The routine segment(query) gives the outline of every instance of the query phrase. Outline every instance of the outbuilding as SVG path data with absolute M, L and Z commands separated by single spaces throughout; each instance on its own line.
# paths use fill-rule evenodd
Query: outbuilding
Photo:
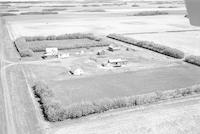
M 116 67 L 121 67 L 122 65 L 126 65 L 128 62 L 128 60 L 122 59 L 109 59 L 108 62 L 109 63 Z
M 108 48 L 108 50 L 113 52 L 116 51 L 120 50 L 120 47 L 112 45 L 111 44 Z

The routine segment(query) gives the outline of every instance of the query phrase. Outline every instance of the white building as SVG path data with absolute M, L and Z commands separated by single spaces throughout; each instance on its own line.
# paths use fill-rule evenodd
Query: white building
M 121 67 L 122 65 L 126 65 L 128 62 L 128 60 L 122 59 L 109 59 L 108 62 L 109 63 L 116 67 Z
M 108 50 L 114 52 L 112 51 L 116 51 L 120 50 L 120 47 L 112 45 L 111 44 L 108 48 Z
M 57 56 L 58 54 L 58 48 L 46 48 L 46 50 L 45 55 L 48 56 Z

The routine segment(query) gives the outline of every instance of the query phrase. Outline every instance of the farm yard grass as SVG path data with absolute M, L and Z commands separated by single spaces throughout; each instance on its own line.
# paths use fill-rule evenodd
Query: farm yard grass
M 180 92 L 176 90 L 170 93 L 169 97 L 172 98 L 176 95 L 180 97 L 179 95 L 183 96 L 193 94 L 192 91 L 197 89 L 190 86 L 194 85 L 199 84 L 199 77 L 200 71 L 198 67 L 187 64 L 172 67 L 155 69 L 145 70 L 134 72 L 112 74 L 102 75 L 84 78 L 82 78 L 63 80 L 62 79 L 66 72 L 62 70 L 57 68 L 60 72 L 55 72 L 55 67 L 48 70 L 54 73 L 48 72 L 48 80 L 46 74 L 37 67 L 37 69 L 30 70 L 31 67 L 28 67 L 27 76 L 31 77 L 31 81 L 37 80 L 39 79 L 45 82 L 51 90 L 54 97 L 53 100 L 56 100 L 57 105 L 56 103 L 55 107 L 61 107 L 54 112 L 56 113 L 51 113 L 54 111 L 45 112 L 45 115 L 49 121 L 62 121 L 69 118 L 76 118 L 90 114 L 102 112 L 101 111 L 93 112 L 92 113 L 94 106 L 90 104 L 96 104 L 103 108 L 102 110 L 105 111 L 109 110 L 113 106 L 104 109 L 103 107 L 109 105 L 116 105 L 116 108 L 126 107 L 126 102 L 124 97 L 129 97 L 146 94 L 157 93 L 168 94 L 168 90 L 175 89 L 181 89 Z M 49 106 L 55 104 L 50 101 Z M 46 89 L 41 88 L 39 92 L 40 92 Z M 43 78 L 41 78 L 41 72 L 43 72 Z M 193 71 L 192 77 L 188 77 L 189 74 L 190 76 Z M 34 70 L 39 70 L 36 74 Z M 83 113 L 78 113 L 83 109 Z M 65 113 L 61 113 L 63 108 L 64 112 Z M 65 111 L 66 107 L 69 110 Z M 41 102 L 45 105 L 47 103 Z M 53 81 L 50 77 L 54 78 Z M 190 88 L 184 88 L 185 87 L 192 87 Z M 86 110 L 87 106 L 89 111 Z M 43 79 L 45 75 L 46 79 Z M 148 94 L 145 98 L 149 96 L 151 98 Z M 74 111 L 76 109 L 79 111 Z M 43 100 L 44 98 L 40 98 Z M 122 99 L 120 102 L 120 98 Z M 70 113 L 73 111 L 74 113 Z
M 178 89 L 191 86 L 199 83 L 200 79 L 198 76 L 200 75 L 200 71 L 198 67 L 193 66 L 187 65 L 181 65 L 165 68 L 152 69 L 129 72 L 117 73 L 107 74 L 94 76 L 83 78 L 66 79 L 65 72 L 66 74 L 65 68 L 61 68 L 53 69 L 53 67 L 49 67 L 48 71 L 45 71 L 45 68 L 39 67 L 30 67 L 32 71 L 35 75 L 37 79 L 38 78 L 46 81 L 55 94 L 57 99 L 61 101 L 65 106 L 70 105 L 74 103 L 79 103 L 83 101 L 94 101 L 99 99 L 110 98 L 115 98 L 136 95 L 142 94 L 159 91 L 163 91 L 173 89 Z M 192 73 L 191 77 L 187 76 Z M 48 73 L 49 78 L 46 77 Z M 40 73 L 43 72 L 43 74 Z
M 175 66 L 181 64 L 182 64 L 182 62 L 170 57 L 166 56 L 156 53 L 150 51 L 142 50 L 136 48 L 132 48 L 126 49 L 128 48 L 124 46 L 120 46 L 120 45 L 116 43 L 114 44 L 119 46 L 120 50 L 116 51 L 113 52 L 108 50 L 108 46 L 100 47 L 81 48 L 77 49 L 60 50 L 60 52 L 69 54 L 69 57 L 64 59 L 53 59 L 57 61 L 57 66 L 61 66 L 66 70 L 61 73 L 62 75 L 63 73 L 64 79 L 69 79 L 74 77 L 68 75 L 68 71 L 69 72 L 71 67 L 74 68 L 80 68 L 84 70 L 84 75 L 78 77 L 87 77 L 97 75 L 101 75 L 113 73 L 117 73 L 131 71 L 135 71 L 139 70 L 155 68 L 164 67 Z M 112 67 L 112 66 L 107 63 L 111 59 L 124 59 L 128 61 L 129 62 L 125 65 L 119 68 Z M 32 69 L 35 70 L 39 69 L 41 72 L 45 71 L 49 71 L 45 69 L 46 68 L 45 66 L 43 71 L 40 69 L 42 68 Z M 98 52 L 102 52 L 100 51 L 104 51 L 104 55 L 98 55 Z M 44 77 L 47 74 L 45 73 Z M 41 53 L 38 54 L 42 54 L 42 51 Z M 105 66 L 102 65 L 105 64 Z

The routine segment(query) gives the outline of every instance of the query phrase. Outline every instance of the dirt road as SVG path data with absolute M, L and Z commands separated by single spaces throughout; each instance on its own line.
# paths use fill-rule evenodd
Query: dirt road
M 8 47 L 9 43 L 9 36 L 3 23 L 3 21 L 0 17 L 0 58 L 1 62 L 0 71 L 1 76 L 0 79 L 1 80 L 0 87 L 0 134 L 39 134 L 43 133 L 42 126 L 38 125 L 40 124 L 35 112 L 35 108 L 26 84 L 25 80 L 19 66 L 17 65 L 20 63 L 16 62 L 8 61 L 5 57 L 5 47 Z
M 6 134 L 7 132 L 6 120 L 5 109 L 5 104 L 4 106 L 5 102 L 4 101 L 3 90 L 1 76 L 0 78 L 0 133 L 2 134 Z M 1 56 L 0 57 L 0 71 L 1 69 L 2 63 Z M 2 55 L 1 51 L 0 54 L 1 55 Z M 1 46 L 1 42 L 0 44 Z M 1 71 L 0 74 L 1 75 Z
M 0 46 L 1 44 L 0 49 L 1 64 L 0 68 L 1 78 L 1 88 L 0 88 L 2 93 L 2 97 L 0 99 L 2 99 L 1 103 L 3 104 L 1 104 L 3 107 L 3 112 L 5 112 L 1 114 L 5 117 L 2 117 L 3 121 L 1 122 L 2 124 L 0 125 L 4 126 L 1 131 L 3 132 L 1 133 L 6 133 L 10 134 L 8 133 L 16 134 L 16 132 L 13 119 L 12 114 L 11 102 L 10 98 L 9 91 L 7 84 L 6 73 L 4 69 L 2 68 L 5 66 L 6 62 L 4 60 L 4 42 L 5 44 L 4 40 L 2 40 L 4 37 L 4 33 L 2 29 L 1 29 L 0 34 L 0 39 L 1 41 Z M 0 25 L 1 25 L 0 27 L 2 28 L 3 22 L 4 21 L 0 20 Z

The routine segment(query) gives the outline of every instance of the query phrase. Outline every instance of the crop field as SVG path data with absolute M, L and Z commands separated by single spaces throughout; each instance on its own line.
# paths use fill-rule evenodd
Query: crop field
M 7 18 L 8 21 L 7 26 L 10 32 L 10 34 L 13 40 L 19 37 L 24 36 L 33 36 L 56 35 L 68 33 L 93 33 L 99 35 L 106 35 L 112 33 L 124 34 L 139 33 L 145 33 L 170 31 L 185 30 L 189 30 L 198 29 L 198 28 L 191 26 L 187 18 L 184 18 L 184 14 L 178 15 L 170 15 L 148 16 L 144 17 L 138 16 L 129 16 L 121 14 L 92 14 L 82 14 L 68 14 L 68 18 L 65 18 L 63 14 L 57 15 L 49 15 L 45 18 L 41 16 L 34 16 L 30 18 L 30 16 L 19 16 L 15 19 L 14 17 Z M 82 16 L 86 19 L 81 19 Z
M 125 36 L 130 37 L 135 39 L 139 39 L 151 41 L 171 47 L 176 48 L 178 48 L 180 50 L 184 51 L 184 52 L 189 54 L 200 55 L 200 48 L 199 44 L 200 40 L 200 32 L 195 30 L 193 31 L 186 31 L 181 33 L 159 33 L 151 34 L 133 35 L 127 35 Z M 178 23 L 177 26 L 179 26 Z M 181 28 L 181 25 L 180 26 Z

